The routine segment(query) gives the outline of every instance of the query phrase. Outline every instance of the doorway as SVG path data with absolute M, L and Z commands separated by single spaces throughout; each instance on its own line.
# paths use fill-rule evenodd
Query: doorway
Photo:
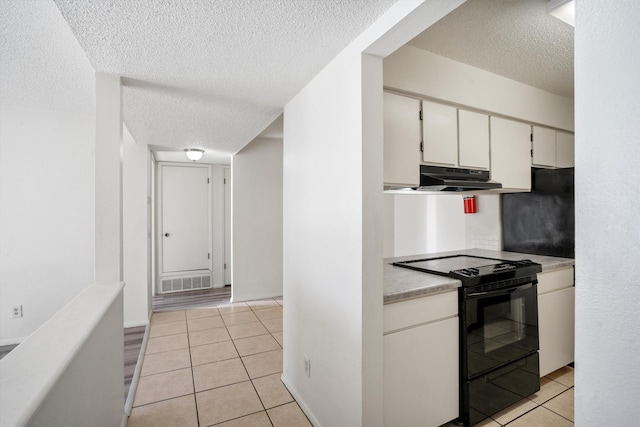
M 205 165 L 158 163 L 158 188 L 157 209 L 158 219 L 157 234 L 158 241 L 157 264 L 157 293 L 162 294 L 192 290 L 212 288 L 212 272 L 211 193 L 210 189 L 211 179 L 211 166 Z

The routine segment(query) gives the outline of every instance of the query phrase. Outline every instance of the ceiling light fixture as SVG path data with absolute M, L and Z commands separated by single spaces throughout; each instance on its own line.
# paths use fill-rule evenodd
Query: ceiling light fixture
M 575 28 L 575 4 L 574 0 L 550 0 L 547 6 L 547 12 L 553 16 L 565 22 Z
M 188 148 L 184 150 L 187 157 L 194 162 L 198 160 L 203 156 L 204 150 L 195 148 Z

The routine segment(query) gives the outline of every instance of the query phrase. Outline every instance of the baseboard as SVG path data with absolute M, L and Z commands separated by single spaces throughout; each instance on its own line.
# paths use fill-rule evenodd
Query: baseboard
M 0 340 L 0 346 L 11 345 L 18 345 L 22 343 L 27 337 L 20 337 L 16 338 L 4 339 Z
M 147 320 L 140 320 L 142 321 L 137 321 L 124 323 L 124 328 L 128 328 L 145 326 L 146 327 L 149 323 L 149 321 Z
M 126 426 L 126 420 L 131 413 L 132 408 L 137 387 L 139 380 L 143 362 L 143 357 L 145 353 L 149 335 L 150 329 L 146 324 L 146 327 L 136 365 L 125 404 L 124 411 L 125 419 L 125 423 L 123 427 Z
M 290 393 L 293 397 L 301 409 L 305 414 L 314 427 L 321 427 L 321 425 L 315 417 L 310 409 L 301 398 L 299 394 L 295 389 L 289 382 L 283 373 L 281 376 L 281 380 Z

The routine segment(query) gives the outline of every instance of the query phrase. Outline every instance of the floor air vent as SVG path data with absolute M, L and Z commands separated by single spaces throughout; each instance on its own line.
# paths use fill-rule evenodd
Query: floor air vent
M 161 293 L 166 293 L 202 289 L 207 289 L 212 287 L 210 274 L 203 276 L 195 276 L 175 278 L 165 278 L 161 280 Z

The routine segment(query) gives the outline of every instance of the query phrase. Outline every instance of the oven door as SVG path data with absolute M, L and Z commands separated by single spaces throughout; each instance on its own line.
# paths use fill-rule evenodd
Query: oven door
M 538 331 L 537 289 L 537 279 L 530 282 L 507 288 L 483 292 L 473 288 L 463 288 L 461 302 L 461 358 L 461 377 L 469 380 L 487 373 L 495 369 L 536 352 L 539 348 Z

